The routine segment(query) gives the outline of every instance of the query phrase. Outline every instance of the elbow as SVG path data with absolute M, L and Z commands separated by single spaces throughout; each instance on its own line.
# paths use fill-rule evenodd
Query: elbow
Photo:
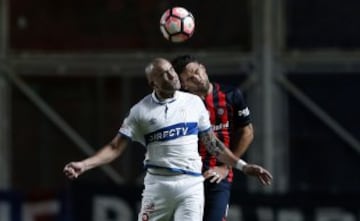
M 252 124 L 250 124 L 244 128 L 243 133 L 243 137 L 244 137 L 250 142 L 252 142 L 254 139 L 254 130 Z
M 247 139 L 249 142 L 250 144 L 254 139 L 254 133 L 253 132 L 249 132 L 246 137 L 247 137 Z

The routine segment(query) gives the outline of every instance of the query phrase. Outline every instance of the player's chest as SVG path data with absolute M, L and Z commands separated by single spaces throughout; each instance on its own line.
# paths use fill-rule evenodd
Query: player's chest
M 231 105 L 227 102 L 216 103 L 212 102 L 206 102 L 205 104 L 208 112 L 209 114 L 210 120 L 212 124 L 218 120 L 218 119 L 222 119 L 227 118 L 227 119 L 232 118 L 233 114 L 233 109 Z
M 160 106 L 146 110 L 143 114 L 141 118 L 141 122 L 142 127 L 145 132 L 155 131 L 173 125 L 190 122 L 198 122 L 197 117 L 198 118 L 196 114 L 192 113 L 191 108 L 181 107 L 183 106 L 167 105 L 158 105 Z

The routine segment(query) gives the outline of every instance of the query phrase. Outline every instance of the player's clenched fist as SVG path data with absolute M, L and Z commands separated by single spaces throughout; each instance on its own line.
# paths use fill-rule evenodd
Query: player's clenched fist
M 247 164 L 243 167 L 243 171 L 246 175 L 255 176 L 256 176 L 263 185 L 270 185 L 272 180 L 272 176 L 271 173 L 262 167 L 258 165 L 252 164 Z
M 70 179 L 74 179 L 76 178 L 85 171 L 85 164 L 81 162 L 71 162 L 67 164 L 66 164 L 63 170 L 64 174 Z

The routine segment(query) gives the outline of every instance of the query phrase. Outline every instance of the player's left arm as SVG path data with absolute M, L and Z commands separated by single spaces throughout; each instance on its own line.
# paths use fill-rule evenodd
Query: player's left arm
M 243 156 L 252 142 L 253 140 L 253 128 L 251 123 L 248 123 L 248 124 L 244 126 L 240 126 L 234 130 L 232 137 L 232 142 L 231 150 L 235 156 L 239 157 L 239 158 Z M 203 175 L 204 175 L 205 179 L 210 179 L 210 182 L 214 182 L 219 183 L 222 179 L 226 178 L 229 172 L 229 166 L 225 164 L 223 165 L 218 165 L 205 171 Z
M 232 92 L 231 103 L 232 108 L 234 111 L 233 122 L 234 128 L 232 138 L 232 144 L 231 149 L 235 155 L 239 157 L 243 156 L 249 147 L 252 142 L 254 138 L 254 130 L 251 121 L 250 111 L 247 105 L 243 94 L 239 88 L 235 88 Z
M 232 146 L 231 148 L 234 154 L 238 157 L 242 157 L 249 147 L 253 141 L 254 137 L 254 132 L 253 125 L 250 123 L 244 126 L 240 126 L 234 130 L 234 133 L 232 139 L 233 139 Z
M 217 138 L 212 130 L 210 130 L 199 134 L 200 141 L 204 144 L 208 151 L 210 153 L 216 156 L 218 160 L 232 167 L 242 171 L 247 175 L 252 176 L 256 176 L 262 184 L 267 185 L 271 184 L 272 177 L 271 173 L 262 167 L 258 165 L 253 164 L 249 164 L 244 161 L 236 156 Z

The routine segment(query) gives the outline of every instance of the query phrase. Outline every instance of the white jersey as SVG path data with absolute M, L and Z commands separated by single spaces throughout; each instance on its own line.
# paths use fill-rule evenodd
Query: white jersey
M 157 99 L 154 92 L 145 97 L 131 108 L 129 115 L 125 118 L 121 127 L 118 132 L 127 137 L 144 145 L 147 150 L 144 163 L 146 168 L 165 168 L 172 171 L 184 173 L 192 175 L 201 175 L 202 162 L 198 152 L 198 133 L 204 132 L 209 130 L 211 126 L 208 113 L 201 99 L 197 96 L 186 92 L 176 91 L 174 97 L 161 102 Z

